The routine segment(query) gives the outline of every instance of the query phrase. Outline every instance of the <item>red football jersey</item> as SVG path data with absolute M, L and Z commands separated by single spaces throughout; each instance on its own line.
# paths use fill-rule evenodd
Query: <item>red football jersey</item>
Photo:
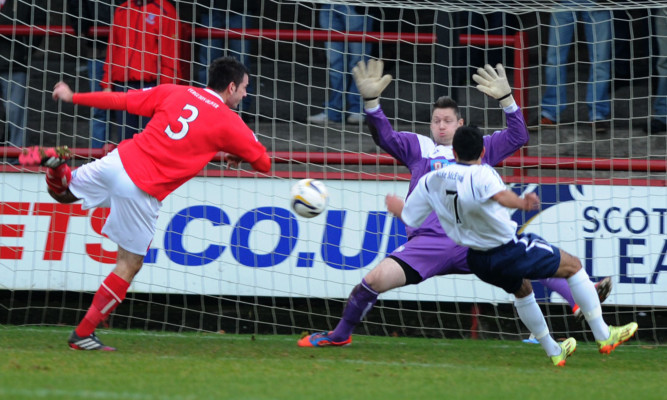
M 144 90 L 132 90 L 127 92 L 127 112 L 152 118 L 145 129 L 130 140 L 123 141 L 118 148 L 122 163 L 131 179 L 138 187 L 161 201 L 170 193 L 201 171 L 216 154 L 221 151 L 236 155 L 251 163 L 267 156 L 265 147 L 259 142 L 252 131 L 242 120 L 238 114 L 225 105 L 221 97 L 212 90 L 171 84 L 167 84 Z

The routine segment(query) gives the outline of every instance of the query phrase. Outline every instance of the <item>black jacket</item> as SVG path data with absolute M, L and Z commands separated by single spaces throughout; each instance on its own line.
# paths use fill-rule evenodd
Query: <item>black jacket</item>
M 235 0 L 198 0 L 196 3 L 196 15 L 200 15 L 203 13 L 208 13 L 212 9 L 221 12 L 225 12 L 229 11 L 240 14 L 244 14 L 252 16 L 258 16 L 260 2 L 253 0 L 249 1 Z

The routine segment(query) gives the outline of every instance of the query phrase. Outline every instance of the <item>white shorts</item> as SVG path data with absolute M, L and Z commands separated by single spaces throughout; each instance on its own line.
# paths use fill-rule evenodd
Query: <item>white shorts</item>
M 83 209 L 88 209 L 96 207 L 110 207 L 110 213 L 102 230 L 110 239 L 129 252 L 139 255 L 146 255 L 151 242 L 155 233 L 158 214 L 162 204 L 157 199 L 143 191 L 134 184 L 123 167 L 118 151 L 114 150 L 106 156 L 100 159 L 82 166 L 73 171 L 69 188 L 73 195 L 83 200 Z

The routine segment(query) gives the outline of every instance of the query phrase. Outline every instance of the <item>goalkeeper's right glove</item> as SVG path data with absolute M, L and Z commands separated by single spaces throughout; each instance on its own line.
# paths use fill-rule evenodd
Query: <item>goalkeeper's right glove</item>
M 352 71 L 355 82 L 364 101 L 364 109 L 372 109 L 379 105 L 379 97 L 383 90 L 388 86 L 392 79 L 391 75 L 387 74 L 383 76 L 383 62 L 380 60 L 370 59 L 366 65 L 362 60 L 354 67 Z

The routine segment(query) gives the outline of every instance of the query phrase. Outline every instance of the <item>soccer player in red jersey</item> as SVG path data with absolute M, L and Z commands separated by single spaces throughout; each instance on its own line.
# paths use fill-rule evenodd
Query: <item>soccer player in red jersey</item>
M 54 99 L 97 108 L 123 110 L 151 118 L 145 130 L 128 140 L 121 142 L 118 148 L 102 158 L 71 171 L 67 164 L 58 162 L 56 154 L 48 164 L 47 181 L 50 195 L 59 202 L 68 204 L 83 199 L 83 208 L 111 207 L 102 232 L 118 245 L 117 263 L 114 269 L 101 284 L 86 315 L 68 339 L 69 347 L 79 350 L 116 350 L 103 344 L 95 335 L 96 326 L 112 312 L 125 297 L 128 287 L 141 268 L 155 231 L 158 212 L 165 197 L 194 176 L 219 152 L 226 152 L 224 160 L 235 167 L 244 159 L 257 171 L 269 172 L 271 161 L 264 146 L 258 142 L 253 132 L 233 110 L 245 96 L 249 78 L 247 68 L 233 57 L 223 57 L 213 61 L 209 68 L 208 88 L 203 88 L 166 84 L 145 90 L 132 90 L 126 93 L 114 92 L 74 93 L 64 81 L 57 83 L 52 94 Z

